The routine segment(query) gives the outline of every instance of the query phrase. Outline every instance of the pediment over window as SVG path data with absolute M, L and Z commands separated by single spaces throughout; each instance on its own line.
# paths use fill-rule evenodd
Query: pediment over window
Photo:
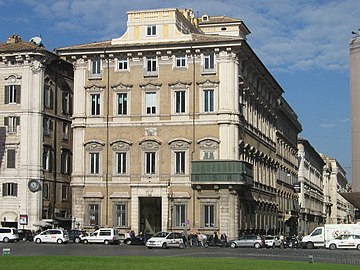
M 84 145 L 85 149 L 89 151 L 90 150 L 95 150 L 99 151 L 103 149 L 105 145 L 105 143 L 104 142 L 95 140 L 90 140 L 92 141 L 88 141 L 84 143 Z
M 188 149 L 190 146 L 192 142 L 190 139 L 184 138 L 177 138 L 170 140 L 168 143 L 172 149 Z
M 14 74 L 11 75 L 7 76 L 9 77 L 5 77 L 5 80 L 7 84 L 18 84 L 22 83 L 20 81 L 22 77 L 22 76 Z
M 220 142 L 221 141 L 216 138 L 210 137 L 205 137 L 207 138 L 203 138 L 197 141 L 197 145 L 198 144 L 200 145 L 200 149 L 218 148 Z
M 219 85 L 220 81 L 210 80 L 211 79 L 206 79 L 206 80 L 199 82 L 197 82 L 197 84 L 202 86 L 205 87 L 213 87 Z
M 91 85 L 83 87 L 86 88 L 84 89 L 90 92 L 94 91 L 93 92 L 103 91 L 106 87 L 107 86 L 95 85 L 97 84 L 93 84 Z
M 172 88 L 179 88 L 181 89 L 189 86 L 193 83 L 189 82 L 187 82 L 178 80 L 178 81 L 171 83 L 167 84 Z
M 145 84 L 141 84 L 139 85 L 141 89 L 142 88 L 144 90 L 159 90 L 162 85 L 163 84 L 159 83 L 148 82 Z
M 156 150 L 160 148 L 160 146 L 162 143 L 163 142 L 158 139 L 154 138 L 144 138 L 139 142 L 139 146 L 140 144 L 142 150 Z
M 115 151 L 123 150 L 127 150 L 126 151 L 130 149 L 130 145 L 131 146 L 133 145 L 133 141 L 132 143 L 131 141 L 122 139 L 123 140 L 117 140 L 110 143 L 111 148 Z
M 125 84 L 121 82 L 120 82 L 117 84 L 110 87 L 115 91 L 130 91 L 132 89 L 133 85 L 131 84 Z

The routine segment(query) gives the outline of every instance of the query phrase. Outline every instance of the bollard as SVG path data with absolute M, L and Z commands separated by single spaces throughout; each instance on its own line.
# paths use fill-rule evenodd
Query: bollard
M 309 255 L 308 258 L 308 262 L 310 263 L 314 263 L 314 256 L 313 255 Z
M 10 256 L 10 248 L 3 248 L 3 256 Z

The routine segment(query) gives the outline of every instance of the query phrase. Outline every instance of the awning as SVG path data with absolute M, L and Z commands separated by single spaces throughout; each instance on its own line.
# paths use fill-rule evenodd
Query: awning
M 360 192 L 350 192 L 346 193 L 340 193 L 341 197 L 342 196 L 348 201 L 352 204 L 353 204 L 354 207 L 360 209 Z

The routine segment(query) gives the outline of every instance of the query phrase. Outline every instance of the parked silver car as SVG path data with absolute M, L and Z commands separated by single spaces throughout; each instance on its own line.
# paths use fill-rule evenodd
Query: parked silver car
M 258 235 L 242 235 L 237 239 L 229 241 L 228 245 L 232 248 L 243 247 L 250 247 L 261 248 L 265 246 L 265 243 L 264 238 Z

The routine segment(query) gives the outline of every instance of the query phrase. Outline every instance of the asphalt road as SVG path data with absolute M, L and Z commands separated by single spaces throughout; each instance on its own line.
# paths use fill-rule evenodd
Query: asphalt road
M 309 256 L 313 256 L 315 264 L 317 262 L 340 264 L 351 264 L 360 265 L 360 251 L 356 250 L 337 250 L 315 249 L 311 250 L 303 249 L 277 249 L 229 248 L 211 247 L 207 248 L 201 247 L 189 247 L 182 249 L 173 248 L 164 250 L 162 249 L 149 249 L 144 246 L 112 245 L 94 244 L 77 244 L 73 243 L 63 244 L 36 244 L 32 242 L 1 243 L 0 244 L 0 253 L 5 248 L 10 248 L 10 256 L 47 256 L 51 255 L 60 256 L 171 256 L 194 257 L 211 257 L 234 258 L 253 258 L 275 260 L 302 261 L 309 261 Z

